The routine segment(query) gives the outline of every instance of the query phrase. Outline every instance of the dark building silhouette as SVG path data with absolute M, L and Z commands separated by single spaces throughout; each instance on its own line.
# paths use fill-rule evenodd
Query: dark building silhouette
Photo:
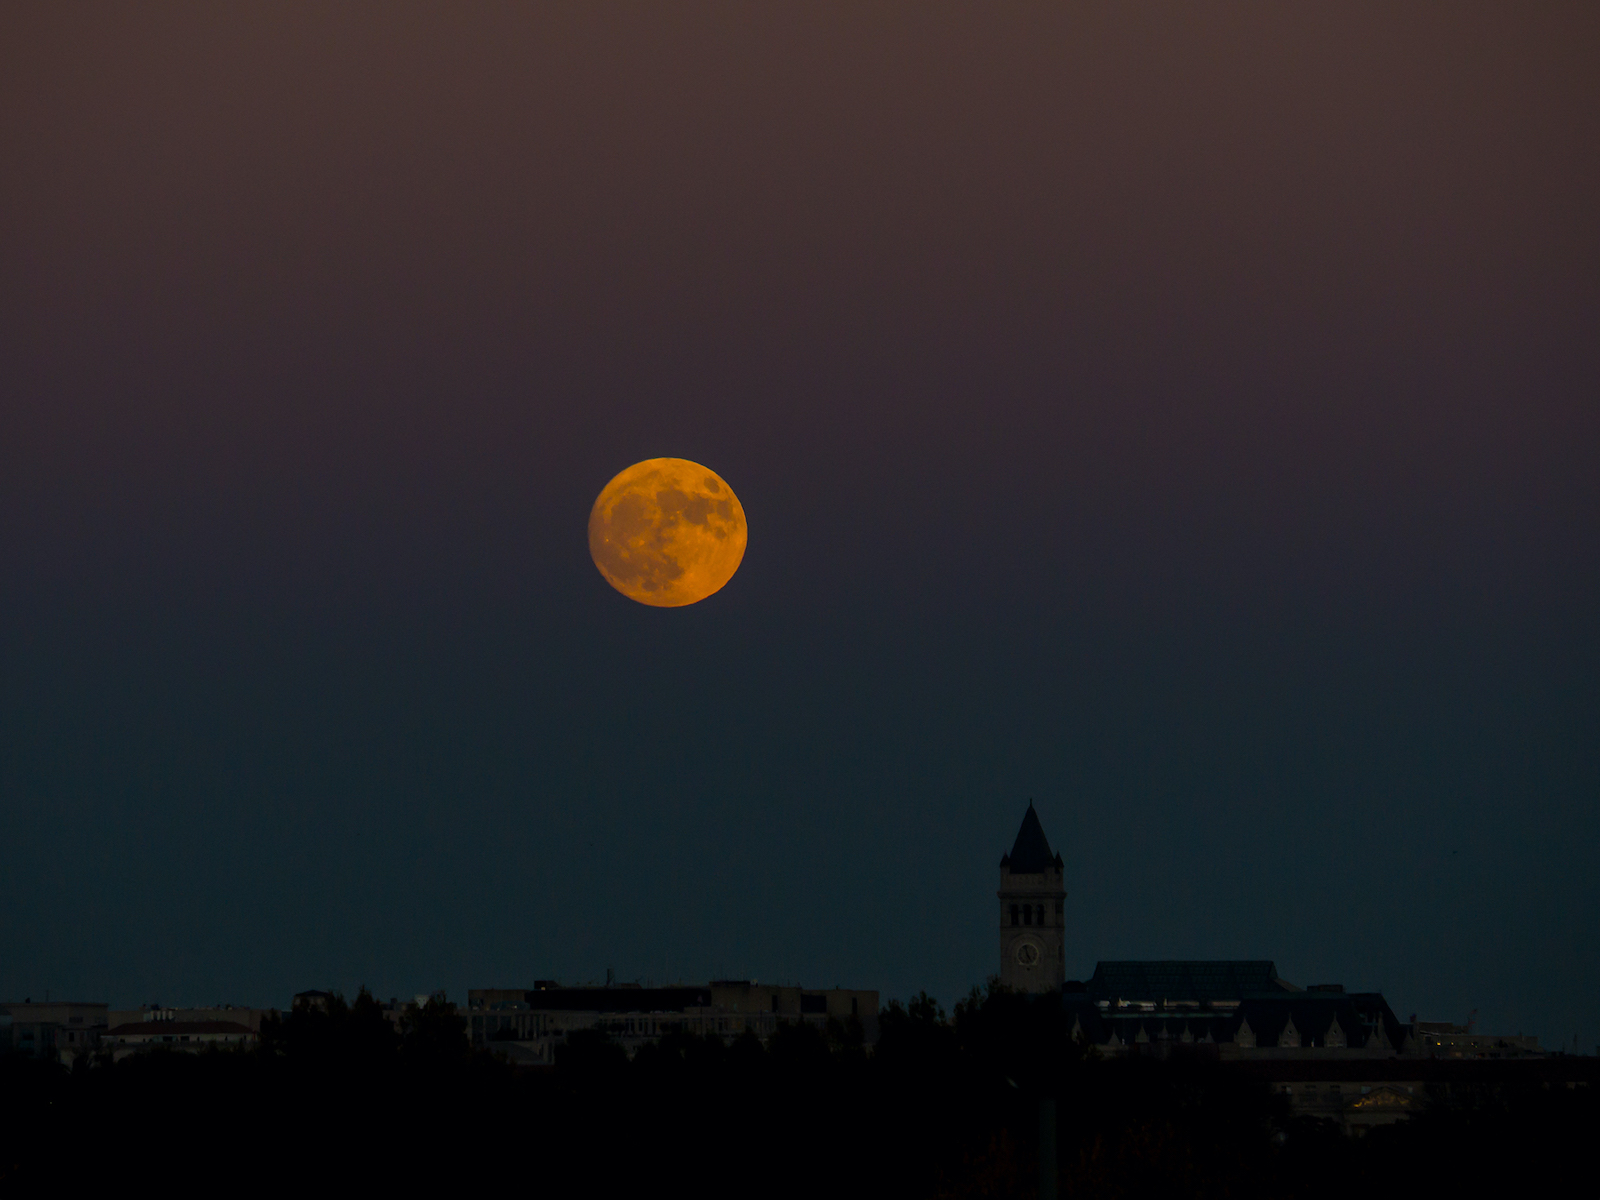
M 1300 988 L 1278 976 L 1274 962 L 1262 960 L 1220 960 L 1100 962 L 1089 982 L 1065 984 L 1062 1001 L 1074 1014 L 1076 1031 L 1106 1052 L 1119 1053 L 1130 1048 L 1188 1045 L 1214 1048 L 1218 1058 L 1267 1057 L 1283 1054 L 1387 1057 L 1400 1051 L 1412 1034 L 1379 993 L 1346 993 L 1340 984 Z
M 1065 932 L 1063 859 L 1052 851 L 1031 800 L 1010 853 L 1000 859 L 1000 982 L 1016 991 L 1041 992 L 1061 988 L 1065 980 Z
M 609 1035 L 631 1054 L 644 1044 L 672 1031 L 732 1040 L 748 1032 L 765 1041 L 784 1023 L 803 1023 L 825 1028 L 831 1020 L 847 1031 L 858 1030 L 865 1045 L 876 1043 L 878 1032 L 878 991 L 859 989 L 807 989 L 794 985 L 764 985 L 752 980 L 716 980 L 704 985 L 646 987 L 630 984 L 566 987 L 551 981 L 537 981 L 533 989 L 470 989 L 467 1008 L 468 1034 L 474 1046 L 490 1046 L 519 1064 L 542 1065 L 553 1063 L 555 1046 L 576 1030 L 597 1030 Z
M 1534 1037 L 1483 1035 L 1463 1026 L 1400 1020 L 1380 992 L 1347 992 L 1341 984 L 1296 985 L 1280 977 L 1272 960 L 1204 960 L 1101 961 L 1087 982 L 1065 980 L 1065 893 L 1061 856 L 1052 852 L 1031 800 L 1011 852 L 1001 859 L 1001 983 L 1018 991 L 1058 991 L 1075 1033 L 1108 1057 L 1192 1055 L 1232 1063 L 1264 1080 L 1289 1100 L 1294 1113 L 1334 1119 L 1349 1133 L 1399 1120 L 1423 1108 L 1429 1087 L 1477 1087 L 1520 1080 L 1576 1086 L 1593 1077 L 1593 1065 L 1544 1058 Z

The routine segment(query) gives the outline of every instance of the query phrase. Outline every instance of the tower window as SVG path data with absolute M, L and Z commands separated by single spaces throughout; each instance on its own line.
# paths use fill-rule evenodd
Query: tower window
M 1024 925 L 1033 925 L 1033 906 L 1028 905 L 1023 907 L 1023 911 Z
M 1010 922 L 1012 926 L 1017 926 L 1020 922 L 1019 906 L 1013 903 L 1010 907 Z

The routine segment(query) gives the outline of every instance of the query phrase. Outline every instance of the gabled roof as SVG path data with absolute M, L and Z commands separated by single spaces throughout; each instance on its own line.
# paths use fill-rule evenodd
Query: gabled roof
M 1404 1030 L 1380 993 L 1331 994 L 1281 991 L 1254 995 L 1219 1007 L 1203 1003 L 1190 1010 L 1101 1007 L 1089 992 L 1063 992 L 1062 1003 L 1071 1009 L 1089 1042 L 1102 1045 L 1132 1043 L 1141 1029 L 1153 1040 L 1181 1040 L 1186 1030 L 1193 1041 L 1231 1042 L 1268 1048 L 1276 1047 L 1292 1023 L 1302 1046 L 1325 1046 L 1335 1021 L 1347 1049 L 1365 1049 L 1376 1032 L 1381 1034 L 1386 1050 L 1400 1046 Z
M 1304 1045 L 1325 1046 L 1328 1034 L 1337 1020 L 1340 1037 L 1348 1048 L 1365 1049 L 1374 1030 L 1382 1030 L 1386 1042 L 1396 1046 L 1403 1029 L 1381 993 L 1317 994 L 1304 992 L 1273 998 L 1263 996 L 1245 1000 L 1240 1007 L 1241 1019 L 1249 1019 L 1262 1045 L 1281 1045 L 1284 1038 L 1292 1033 Z
M 1234 1000 L 1249 996 L 1286 990 L 1270 960 L 1230 960 L 1196 961 L 1167 960 L 1163 961 L 1100 961 L 1086 989 L 1095 999 L 1156 1001 L 1171 1000 Z
M 1011 852 L 1001 858 L 1000 867 L 1009 869 L 1011 873 L 1038 874 L 1063 866 L 1061 857 L 1051 851 L 1031 799 Z

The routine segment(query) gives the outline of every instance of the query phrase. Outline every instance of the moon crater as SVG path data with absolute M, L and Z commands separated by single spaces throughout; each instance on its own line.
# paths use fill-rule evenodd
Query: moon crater
M 658 607 L 678 607 L 694 603 L 720 590 L 737 571 L 746 549 L 747 529 L 744 511 L 733 491 L 716 473 L 687 459 L 659 458 L 636 463 L 614 477 L 601 492 L 592 509 L 588 528 L 591 556 L 603 576 L 617 591 L 641 603 Z

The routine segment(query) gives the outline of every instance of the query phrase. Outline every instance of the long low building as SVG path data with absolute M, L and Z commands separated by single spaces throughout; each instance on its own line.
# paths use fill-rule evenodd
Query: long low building
M 1344 1132 L 1360 1135 L 1374 1126 L 1393 1123 L 1419 1113 L 1438 1101 L 1491 1095 L 1506 1090 L 1588 1089 L 1600 1084 L 1600 1060 L 1592 1056 L 1527 1057 L 1508 1059 L 1419 1057 L 1392 1057 L 1385 1059 L 1297 1059 L 1284 1057 L 1238 1060 L 1228 1069 L 1266 1083 L 1270 1090 L 1286 1099 L 1293 1115 L 1315 1117 L 1336 1122 Z
M 1596 1059 L 1552 1059 L 1541 1054 L 1536 1037 L 1486 1035 L 1443 1023 L 1400 1022 L 1380 992 L 1348 992 L 1338 983 L 1298 987 L 1279 977 L 1273 962 L 1266 960 L 1100 962 L 1088 982 L 1066 982 L 1059 993 L 1075 1033 L 1106 1057 L 1187 1055 L 1233 1064 L 1286 1099 L 1293 1114 L 1334 1120 L 1349 1134 L 1401 1120 L 1420 1111 L 1444 1088 L 1479 1088 L 1509 1081 L 1589 1087 L 1597 1075 Z
M 153 1050 L 168 1050 L 196 1052 L 211 1048 L 224 1049 L 251 1049 L 259 1043 L 259 1032 L 262 1021 L 276 1010 L 227 1005 L 198 1008 L 176 1008 L 151 1005 L 132 1010 L 112 1010 L 109 1015 L 109 1028 L 101 1034 L 99 1050 L 119 1061 L 131 1054 Z
M 102 1053 L 109 1052 L 115 1061 L 150 1049 L 197 1052 L 209 1049 L 241 1049 L 253 1047 L 259 1040 L 258 1032 L 237 1021 L 217 1020 L 182 1021 L 164 1020 L 131 1022 L 113 1026 L 101 1035 L 99 1048 Z
M 1399 1021 L 1381 993 L 1347 993 L 1341 985 L 1331 984 L 1300 988 L 1280 978 L 1271 960 L 1101 962 L 1087 983 L 1065 983 L 1061 1000 L 1074 1015 L 1074 1032 L 1110 1055 L 1144 1044 L 1194 1044 L 1216 1046 L 1218 1057 L 1387 1057 L 1406 1050 L 1414 1041 L 1411 1027 Z
M 1213 1048 L 1215 1056 L 1224 1060 L 1292 1059 L 1297 1061 L 1367 1059 L 1396 1057 L 1514 1059 L 1541 1055 L 1537 1037 L 1482 1034 L 1451 1024 L 1400 1021 L 1380 992 L 1347 992 L 1340 983 L 1299 987 L 1279 977 L 1271 960 L 1117 961 L 1099 963 L 1088 982 L 1066 982 L 1061 989 L 1062 1003 L 1073 1016 L 1074 1033 L 1110 1055 L 1188 1045 Z
M 752 980 L 720 980 L 701 985 L 645 987 L 634 984 L 565 987 L 553 981 L 537 981 L 532 989 L 469 989 L 466 1016 L 473 1046 L 496 1049 L 521 1065 L 553 1065 L 555 1048 L 570 1032 L 599 1029 L 617 1041 L 630 1056 L 645 1044 L 672 1032 L 734 1039 L 748 1032 L 766 1042 L 783 1023 L 804 1023 L 825 1029 L 831 1020 L 847 1031 L 858 1030 L 864 1044 L 875 1044 L 878 1034 L 878 991 L 861 989 L 809 989 L 794 985 L 764 985 Z

